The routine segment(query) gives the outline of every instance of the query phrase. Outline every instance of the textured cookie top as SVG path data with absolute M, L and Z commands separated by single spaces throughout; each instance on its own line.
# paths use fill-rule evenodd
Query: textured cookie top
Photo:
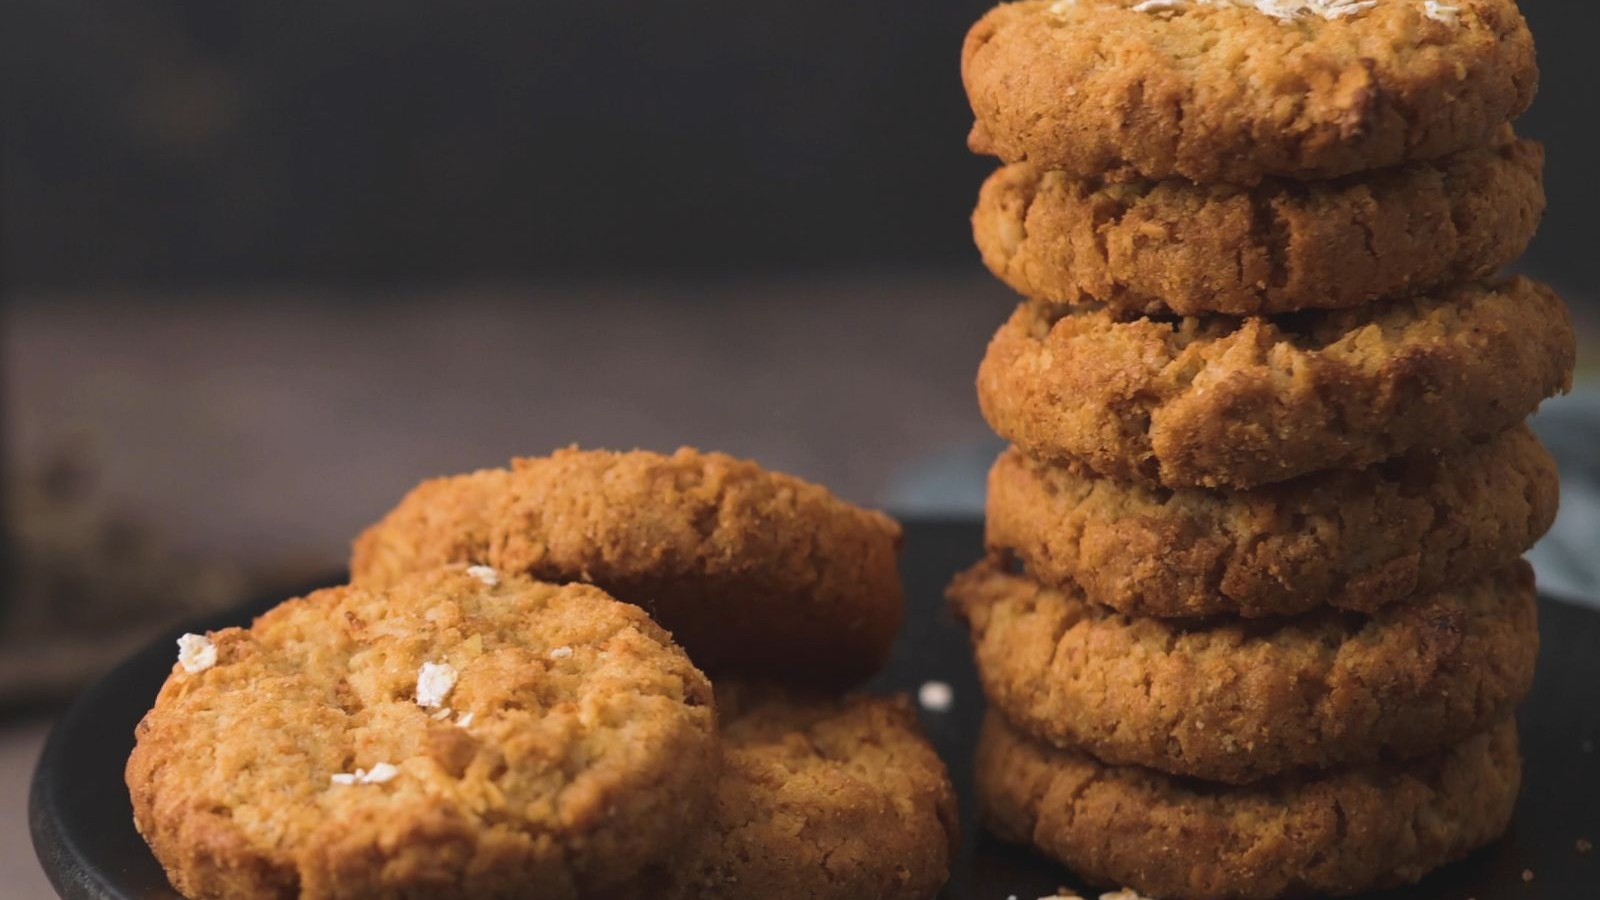
M 980 737 L 976 765 L 977 794 L 988 826 L 1005 839 L 1032 844 L 1092 882 L 1124 884 L 1146 895 L 1194 900 L 1276 900 L 1283 897 L 1340 896 L 1409 883 L 1499 837 L 1509 824 L 1522 777 L 1515 724 L 1506 722 L 1435 757 L 1402 765 L 1364 767 L 1315 777 L 1286 777 L 1243 788 L 1218 787 L 1134 767 L 1107 767 L 1086 754 L 1052 749 L 1029 740 L 990 713 Z
M 1222 184 L 1200 185 L 1179 179 L 1111 184 L 1100 179 L 1075 179 L 1025 163 L 1000 168 L 984 185 L 973 219 L 974 235 L 987 267 L 1023 296 L 1067 304 L 1102 303 L 1116 313 L 1197 315 L 1208 313 L 1248 315 L 1349 307 L 1489 276 L 1521 255 L 1536 231 L 1545 207 L 1542 148 L 1534 142 L 1512 140 L 1500 148 L 1475 148 L 1442 158 L 1324 182 L 1304 183 L 1270 179 L 1251 189 Z
M 1035 458 L 1077 461 L 1108 477 L 1174 487 L 1253 487 L 1323 470 L 1360 468 L 1407 454 L 1453 450 L 1512 427 L 1534 411 L 1542 400 L 1570 388 L 1577 343 L 1566 307 L 1548 288 L 1523 277 L 1505 283 L 1465 285 L 1427 296 L 1336 311 L 1303 313 L 1271 319 L 1218 317 L 1124 320 L 1104 310 L 1064 308 L 1026 302 L 994 336 L 978 376 L 979 403 L 995 431 Z
M 970 626 L 979 672 L 992 703 L 1017 727 L 1062 747 L 1087 750 L 1102 761 L 1234 784 L 1250 782 L 1299 768 L 1324 769 L 1437 753 L 1509 716 L 1531 687 L 1539 644 L 1532 570 L 1521 561 L 1470 585 L 1392 605 L 1368 618 L 1327 609 L 1288 620 L 1248 622 L 1230 618 L 1180 622 L 1125 616 L 1089 603 L 1077 589 L 1049 589 L 988 562 L 958 576 L 949 590 L 953 605 Z
M 1520 426 L 1454 455 L 1405 459 L 1357 472 L 1326 472 L 1250 490 L 1158 489 L 1108 479 L 1074 466 L 1036 462 L 1012 448 L 998 459 L 989 476 L 985 523 L 989 548 L 1014 555 L 1037 581 L 1063 587 L 1079 585 L 1091 601 L 1134 615 L 1183 618 L 1224 614 L 1252 617 L 1292 615 L 1323 605 L 1368 612 L 1407 598 L 1476 579 L 1513 562 L 1552 526 L 1560 500 L 1557 464 L 1526 426 Z
M 722 682 L 716 687 L 723 721 L 723 773 L 707 823 L 684 847 L 668 873 L 639 896 L 674 898 L 789 900 L 931 900 L 946 883 L 958 838 L 956 798 L 945 767 L 917 725 L 914 714 L 903 700 L 857 697 L 840 700 L 814 700 Z
M 835 685 L 860 681 L 882 666 L 903 618 L 903 595 L 897 566 L 902 529 L 888 516 L 844 503 L 819 486 L 723 455 L 683 449 L 670 456 L 641 451 L 622 453 L 566 449 L 547 457 L 515 460 L 511 467 L 424 483 L 357 541 L 351 568 L 356 584 L 381 584 L 401 573 L 445 562 L 481 563 L 546 580 L 591 582 L 624 600 L 646 606 L 707 671 Z
M 228 629 L 203 639 L 215 650 L 213 665 L 177 665 L 139 729 L 126 774 L 138 826 L 179 889 L 192 896 L 277 897 L 417 896 L 442 889 L 509 896 L 511 884 L 539 883 L 551 898 L 612 886 L 672 852 L 684 829 L 703 811 L 715 773 L 715 724 L 709 683 L 646 613 L 586 585 L 560 587 L 458 566 L 401 579 L 382 592 L 338 587 L 285 603 L 246 629 Z
M 1530 106 L 1538 80 L 1533 40 L 1513 0 L 1366 0 L 1362 2 L 1179 0 L 1030 0 L 999 5 L 975 25 L 965 40 L 961 71 L 976 121 L 969 143 L 974 151 L 1081 177 L 1183 177 L 1196 181 L 1253 184 L 1266 175 L 1319 179 L 1434 157 L 1490 142 L 1496 131 Z

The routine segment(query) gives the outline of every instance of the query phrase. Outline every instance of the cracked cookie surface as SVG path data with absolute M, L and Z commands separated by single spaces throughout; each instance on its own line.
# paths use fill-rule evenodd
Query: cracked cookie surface
M 1115 481 L 1074 466 L 1034 461 L 1013 448 L 1002 454 L 989 474 L 985 523 L 988 548 L 1013 555 L 1036 581 L 1055 586 L 1079 586 L 1090 600 L 1133 616 L 1188 617 L 1233 614 L 1251 618 L 1299 614 L 1320 605 L 1369 612 L 1413 596 L 1470 581 L 1511 564 L 1552 526 L 1559 504 L 1559 480 L 1555 461 L 1526 426 L 1521 426 L 1451 455 L 1396 460 L 1364 470 L 1317 473 L 1251 490 L 1158 489 Z
M 819 486 L 723 455 L 684 449 L 670 456 L 642 451 L 623 453 L 566 449 L 544 458 L 516 459 L 509 468 L 425 482 L 357 540 L 351 567 L 355 584 L 380 584 L 400 573 L 446 562 L 480 563 L 550 581 L 592 582 L 625 601 L 643 605 L 689 652 L 695 663 L 710 672 L 832 686 L 856 683 L 879 670 L 903 619 L 903 595 L 897 563 L 903 532 L 890 517 L 843 502 Z
M 971 630 L 978 670 L 990 701 L 1019 729 L 1058 746 L 1086 751 L 1109 765 L 1139 765 L 1176 775 L 1234 784 L 1253 782 L 1295 769 L 1323 769 L 1432 755 L 1506 718 L 1531 688 L 1539 642 L 1532 569 L 1521 560 L 1475 583 L 1393 605 L 1369 617 L 1326 609 L 1290 619 L 1175 621 L 1124 616 L 1087 602 L 1080 591 L 1046 588 L 988 561 L 958 576 L 950 587 L 950 601 Z
M 585 585 L 556 586 L 453 567 L 401 578 L 382 591 L 335 587 L 283 604 L 245 628 L 210 634 L 211 665 L 178 664 L 141 724 L 126 773 L 137 826 L 177 887 L 189 897 L 350 898 L 416 896 L 523 896 L 531 882 L 550 898 L 605 895 L 648 865 L 668 859 L 708 806 L 716 773 L 715 717 L 710 683 L 644 612 Z
M 1298 313 L 1269 319 L 1217 317 L 1123 320 L 1107 312 L 1024 302 L 992 339 L 978 376 L 979 403 L 991 428 L 1032 457 L 1082 463 L 1108 477 L 1170 487 L 1253 487 L 1330 469 L 1356 469 L 1410 454 L 1452 451 L 1510 428 L 1529 416 L 1544 399 L 1570 389 L 1577 343 L 1566 307 L 1548 287 L 1521 277 L 1503 283 L 1466 285 L 1431 295 L 1342 310 Z
M 723 770 L 706 821 L 667 868 L 639 896 L 712 900 L 932 900 L 947 881 L 958 841 L 956 798 L 944 766 L 918 727 L 914 713 L 903 699 L 852 697 L 839 700 L 812 699 L 722 681 L 716 686 L 722 722 Z
M 1073 178 L 1024 163 L 1003 167 L 985 182 L 973 220 L 974 237 L 989 270 L 1023 296 L 1065 304 L 1099 303 L 1120 314 L 1249 315 L 1350 307 L 1490 276 L 1524 253 L 1545 210 L 1542 147 L 1530 141 L 1513 141 L 1497 149 L 1471 149 L 1443 158 L 1326 182 L 1305 183 L 1271 180 L 1252 189 L 1177 181 L 1118 183 Z
M 1292 896 L 1339 896 L 1410 883 L 1496 839 L 1509 826 L 1522 775 L 1515 724 L 1506 722 L 1435 757 L 1400 765 L 1372 766 L 1314 777 L 1291 777 L 1246 787 L 1209 786 L 1134 767 L 1109 767 L 1082 753 L 1052 749 L 1027 739 L 990 712 L 979 740 L 976 768 L 977 794 L 985 825 L 1004 840 L 1031 845 L 1093 882 L 1126 885 L 1151 896 L 1206 900 L 1268 900 Z
M 1267 176 L 1324 179 L 1488 145 L 1498 130 L 1529 107 L 1539 77 L 1532 38 L 1514 0 L 1454 0 L 1454 22 L 1431 18 L 1422 0 L 1381 0 L 1359 15 L 1329 19 L 1308 15 L 1284 22 L 1255 10 L 1216 3 L 1172 3 L 1144 12 L 1127 0 L 1030 0 L 999 5 L 970 29 L 962 53 L 962 77 L 976 121 L 968 143 L 974 151 L 1079 177 L 1170 178 L 1252 185 Z

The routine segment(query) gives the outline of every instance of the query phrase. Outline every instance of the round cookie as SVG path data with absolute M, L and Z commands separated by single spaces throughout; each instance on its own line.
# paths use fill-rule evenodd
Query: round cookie
M 1514 0 L 1453 0 L 1447 13 L 1417 0 L 1265 0 L 1250 4 L 1225 0 L 1033 0 L 1001 4 L 970 30 L 963 49 L 962 78 L 977 121 L 968 142 L 973 151 L 1065 173 L 1071 177 L 1171 178 L 1253 185 L 1263 177 L 1328 178 L 1440 156 L 1491 142 L 1498 130 L 1528 108 L 1536 91 L 1538 76 L 1532 37 Z
M 1244 784 L 1296 769 L 1323 769 L 1434 754 L 1509 716 L 1531 687 L 1539 642 L 1532 570 L 1521 560 L 1476 583 L 1388 607 L 1369 618 L 1326 609 L 1290 620 L 1254 622 L 1231 619 L 1185 622 L 1123 616 L 1088 602 L 1079 591 L 1044 588 L 991 562 L 960 574 L 949 589 L 952 604 L 971 629 L 978 671 L 991 702 L 1019 729 L 1058 746 L 1085 750 L 1108 764 L 1141 766 L 1209 781 Z
M 1196 315 L 1210 313 L 1249 315 L 1354 307 L 1380 298 L 1422 293 L 1447 285 L 1489 276 L 1524 253 L 1544 212 L 1543 147 L 1530 141 L 1514 141 L 1496 149 L 1471 149 L 1444 158 L 1327 182 L 1301 183 L 1272 180 L 1251 189 L 1222 184 L 1200 185 L 1181 180 L 1116 183 L 1076 179 L 1021 163 L 1002 168 L 985 182 L 973 220 L 974 236 L 989 270 L 1023 296 L 1065 304 L 1104 304 L 1117 314 Z
M 1457 453 L 1394 460 L 1362 471 L 1328 471 L 1250 490 L 1158 489 L 1103 478 L 1076 466 L 1038 462 L 1011 448 L 998 459 L 988 478 L 986 542 L 992 551 L 1013 555 L 1036 581 L 1065 588 L 1078 585 L 1089 600 L 1130 615 L 1165 617 L 1240 615 L 1250 618 L 1298 614 L 1323 605 L 1369 613 L 1395 601 L 1477 579 L 1512 563 L 1552 526 L 1560 501 L 1556 462 L 1524 425 Z
M 856 697 L 839 700 L 813 700 L 721 682 L 716 686 L 723 733 L 723 770 L 705 826 L 691 837 L 667 870 L 636 895 L 669 900 L 831 900 L 932 900 L 948 879 L 958 839 L 956 799 L 946 769 L 917 726 L 915 715 L 903 700 Z
M 1508 429 L 1532 414 L 1542 400 L 1569 388 L 1577 348 L 1567 309 L 1548 287 L 1521 277 L 1494 285 L 1465 285 L 1431 296 L 1384 302 L 1349 310 L 1307 312 L 1272 319 L 1223 317 L 1121 320 L 1107 312 L 1024 303 L 994 337 L 979 371 L 978 394 L 985 417 L 996 432 L 1035 458 L 1082 462 L 1107 477 L 1174 487 L 1255 487 L 1316 471 L 1359 468 L 1407 454 L 1453 450 Z
M 491 470 L 425 483 L 356 541 L 352 566 L 355 584 L 381 584 L 398 573 L 445 562 L 481 563 L 545 580 L 593 582 L 619 598 L 646 607 L 708 672 L 836 686 L 859 682 L 882 667 L 903 619 L 903 596 L 897 560 L 902 534 L 898 523 L 880 513 L 849 505 L 819 486 L 720 454 L 683 449 L 671 456 L 639 451 L 620 453 L 566 449 L 545 458 L 515 460 L 509 470 Z
M 1522 771 L 1515 726 L 1509 721 L 1436 757 L 1399 766 L 1376 766 L 1310 778 L 1287 778 L 1248 787 L 1209 786 L 1134 767 L 1109 767 L 1084 754 L 1052 749 L 1026 739 L 991 713 L 985 722 L 977 750 L 976 791 L 986 825 L 1004 840 L 1030 844 L 1092 882 L 1125 885 L 1147 895 L 1195 900 L 1274 900 L 1281 897 L 1344 895 L 1410 883 L 1494 840 L 1509 827 Z
M 426 896 L 518 896 L 533 882 L 546 898 L 602 895 L 670 856 L 707 807 L 718 766 L 711 684 L 643 611 L 587 585 L 556 586 L 459 566 L 400 579 L 383 591 L 339 587 L 287 602 L 245 628 L 186 638 L 184 653 L 142 723 L 125 773 L 138 828 L 178 889 L 188 896 L 236 898 Z

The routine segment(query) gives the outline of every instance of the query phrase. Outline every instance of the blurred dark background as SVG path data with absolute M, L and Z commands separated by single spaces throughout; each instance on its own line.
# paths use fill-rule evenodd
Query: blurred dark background
M 907 513 L 976 513 L 984 469 L 998 449 L 978 415 L 971 380 L 987 339 L 1015 299 L 982 271 L 966 220 L 989 161 L 969 156 L 958 60 L 961 38 L 989 1 L 811 0 L 805 4 L 364 0 L 238 3 L 221 0 L 9 0 L 0 6 L 0 273 L 6 506 L 20 572 L 0 601 L 0 714 L 58 699 L 164 622 L 338 571 L 349 539 L 418 480 L 570 444 L 667 449 L 686 443 L 733 452 L 825 483 L 847 498 Z M 1595 44 L 1600 5 L 1569 0 L 1522 0 L 1540 45 L 1544 88 L 1520 130 L 1548 144 L 1549 216 L 1522 268 L 1557 284 L 1594 335 L 1593 214 L 1598 207 Z M 0 718 L 0 895 L 48 897 L 22 828 L 24 784 L 48 717 Z M 1572 546 L 1592 546 L 1596 506 L 1562 515 Z M 1600 408 L 1592 389 L 1553 412 L 1593 426 Z M 1591 456 L 1594 432 L 1573 428 L 1568 444 Z M 1595 595 L 1581 570 L 1565 595 Z
M 962 141 L 969 120 L 956 69 L 961 36 L 989 3 L 820 0 L 799 4 L 699 3 L 346 0 L 316 3 L 118 2 L 11 0 L 0 13 L 0 54 L 4 67 L 6 269 L 14 290 L 312 281 L 365 285 L 631 273 L 693 275 L 894 266 L 974 268 L 965 217 L 988 162 L 967 155 Z M 1550 213 L 1526 266 L 1558 282 L 1578 282 L 1600 185 L 1590 173 L 1595 146 L 1593 43 L 1600 16 L 1594 3 L 1524 0 L 1541 48 L 1544 89 L 1521 129 L 1549 145 Z

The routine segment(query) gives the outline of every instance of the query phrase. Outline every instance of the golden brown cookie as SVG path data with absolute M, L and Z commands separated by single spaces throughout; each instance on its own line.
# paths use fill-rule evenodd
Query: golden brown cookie
M 718 771 L 711 685 L 645 612 L 586 585 L 557 586 L 457 566 L 399 579 L 382 591 L 335 587 L 283 604 L 246 628 L 187 638 L 184 654 L 141 724 L 126 773 L 137 826 L 179 890 L 194 898 L 520 896 L 535 883 L 545 898 L 603 895 L 674 853 L 687 829 L 701 821 Z
M 1329 469 L 1359 468 L 1404 455 L 1454 450 L 1507 429 L 1524 420 L 1546 398 L 1570 388 L 1576 341 L 1566 307 L 1548 287 L 1523 277 L 1497 284 L 1466 285 L 1433 295 L 1337 311 L 1307 312 L 1269 319 L 1220 317 L 1122 320 L 1103 310 L 1072 309 L 1035 302 L 1024 303 L 992 339 L 978 377 L 979 402 L 993 430 L 1035 458 L 1079 461 L 1105 476 L 1173 487 L 1252 487 Z
M 1003 839 L 1031 845 L 1093 882 L 1125 885 L 1145 894 L 1189 900 L 1274 900 L 1285 897 L 1344 895 L 1412 882 L 1494 840 L 1508 828 L 1520 783 L 1521 769 L 1515 725 L 1508 722 L 1432 758 L 1399 766 L 1376 766 L 1312 777 L 1290 777 L 1247 787 L 1211 786 L 1134 767 L 1106 766 L 1086 754 L 1052 749 L 1028 740 L 991 713 L 980 737 L 976 765 L 977 795 L 986 825 Z
M 1013 448 L 999 457 L 988 478 L 986 540 L 990 550 L 1012 554 L 1036 581 L 1057 586 L 1079 585 L 1089 600 L 1131 615 L 1173 617 L 1231 614 L 1249 617 L 1292 615 L 1323 605 L 1368 612 L 1405 598 L 1473 580 L 1512 563 L 1551 527 L 1560 501 L 1557 464 L 1525 425 L 1518 427 L 1453 454 L 1394 460 L 1365 470 L 1317 473 L 1251 490 L 1158 489 L 1115 481 L 1072 466 L 1033 461 Z
M 860 697 L 839 700 L 811 700 L 722 683 L 716 687 L 723 724 L 723 772 L 708 819 L 664 872 L 653 875 L 636 896 L 704 900 L 931 900 L 947 881 L 958 837 L 956 798 L 944 766 L 923 735 L 905 701 Z
M 545 580 L 592 582 L 616 596 L 647 608 L 689 652 L 696 664 L 713 673 L 776 678 L 833 686 L 858 682 L 881 668 L 904 617 L 897 558 L 902 530 L 892 518 L 842 502 L 822 487 L 720 454 L 683 449 L 671 456 L 641 451 L 622 453 L 566 449 L 545 458 L 515 460 L 511 467 L 425 483 L 357 541 L 351 568 L 355 584 L 380 584 L 400 573 L 445 562 L 481 563 Z
M 963 80 L 977 121 L 968 143 L 974 151 L 1081 177 L 1183 177 L 1194 181 L 1254 184 L 1263 177 L 1327 178 L 1434 157 L 1489 143 L 1498 130 L 1530 106 L 1538 80 L 1533 40 L 1514 0 L 1461 0 L 1431 6 L 1419 0 L 1263 0 L 1259 3 L 1193 0 L 1031 0 L 999 5 L 967 34 L 962 61 Z
M 1470 585 L 1392 605 L 1368 618 L 1325 609 L 1292 619 L 1250 622 L 1230 618 L 1185 622 L 1124 616 L 1088 602 L 1078 590 L 1044 588 L 989 561 L 958 576 L 949 590 L 952 603 L 971 629 L 977 665 L 989 701 L 1019 729 L 1061 747 L 1085 750 L 1108 764 L 1144 766 L 1177 775 L 1242 785 L 1294 769 L 1321 769 L 1432 755 L 1509 716 L 1531 687 L 1539 642 L 1532 570 L 1519 561 Z
M 1524 253 L 1545 209 L 1542 147 L 1530 141 L 1515 141 L 1497 149 L 1471 149 L 1444 158 L 1325 182 L 1266 181 L 1252 189 L 1223 184 L 1199 185 L 1179 179 L 1117 183 L 1072 178 L 1022 163 L 1001 168 L 984 185 L 973 220 L 975 238 L 990 271 L 1024 296 L 1066 304 L 1102 303 L 1118 314 L 1197 315 L 1208 313 L 1250 315 L 1357 306 L 1377 299 L 1425 292 L 1447 285 L 1489 276 Z

